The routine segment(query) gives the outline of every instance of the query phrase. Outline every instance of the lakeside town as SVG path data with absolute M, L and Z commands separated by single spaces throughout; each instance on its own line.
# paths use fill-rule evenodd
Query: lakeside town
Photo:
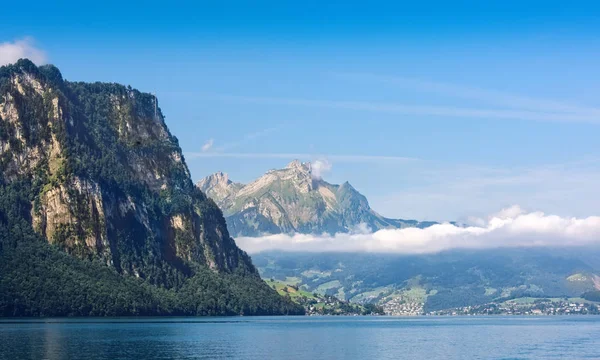
M 403 302 L 399 299 L 390 301 L 382 307 L 386 315 L 397 316 L 442 315 L 458 316 L 463 315 L 600 315 L 600 308 L 599 304 L 579 299 L 570 299 L 542 298 L 538 299 L 528 298 L 520 298 L 499 303 L 495 302 L 479 305 L 431 311 L 424 311 L 423 303 L 407 302 Z
M 542 298 L 540 299 L 525 299 L 525 303 L 521 298 L 500 303 L 491 303 L 480 305 L 463 307 L 452 309 L 428 312 L 427 315 L 599 315 L 600 312 L 598 304 L 580 300 L 564 299 L 559 300 Z
M 399 316 L 415 316 L 424 314 L 424 304 L 419 302 L 411 302 L 403 301 L 402 298 L 395 298 L 382 305 L 383 310 L 386 315 Z

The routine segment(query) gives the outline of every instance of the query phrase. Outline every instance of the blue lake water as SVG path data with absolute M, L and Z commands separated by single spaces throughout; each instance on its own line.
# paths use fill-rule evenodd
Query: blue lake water
M 560 317 L 425 317 L 409 318 L 387 317 L 246 317 L 222 318 L 74 319 L 0 320 L 0 359 L 312 359 L 569 359 L 600 359 L 600 317 L 564 316 Z

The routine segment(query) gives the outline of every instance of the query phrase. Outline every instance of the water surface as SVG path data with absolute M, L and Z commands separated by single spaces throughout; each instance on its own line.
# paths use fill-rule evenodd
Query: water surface
M 468 359 L 600 359 L 600 316 L 565 316 L 561 317 L 425 317 L 409 318 L 387 317 L 264 317 L 196 318 L 92 319 L 62 319 L 0 320 L 0 359 L 311 359 L 417 359 L 421 358 Z

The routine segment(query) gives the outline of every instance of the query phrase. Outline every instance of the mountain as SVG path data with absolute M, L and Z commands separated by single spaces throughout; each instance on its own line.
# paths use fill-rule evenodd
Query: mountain
M 510 301 L 519 298 L 575 298 L 597 299 L 600 286 L 600 250 L 595 248 L 580 249 L 527 249 L 459 250 L 423 255 L 403 255 L 368 253 L 308 253 L 271 251 L 254 254 L 253 258 L 263 278 L 273 283 L 293 284 L 300 293 L 334 296 L 341 300 L 363 305 L 372 304 L 382 307 L 389 315 L 414 315 L 450 309 Z M 267 233 L 322 233 L 349 232 L 363 223 L 373 230 L 385 228 L 426 227 L 435 223 L 387 219 L 371 209 L 366 198 L 348 183 L 334 185 L 314 176 L 310 163 L 293 162 L 283 169 L 269 171 L 263 176 L 247 185 L 232 182 L 226 174 L 218 173 L 204 179 L 196 185 L 223 209 L 229 227 L 236 236 L 256 236 Z
M 172 314 L 193 315 L 216 314 L 273 314 L 302 313 L 302 308 L 281 297 L 261 280 L 248 255 L 237 247 L 216 204 L 194 186 L 177 140 L 168 130 L 154 96 L 118 84 L 69 82 L 63 79 L 59 69 L 50 65 L 38 67 L 28 60 L 21 60 L 15 64 L 0 68 L 0 292 L 0 314 L 15 316 L 26 315 L 105 315 Z
M 348 232 L 365 225 L 373 231 L 386 228 L 421 227 L 431 226 L 434 222 L 420 222 L 413 220 L 401 220 L 385 218 L 371 209 L 366 198 L 347 182 L 340 185 L 331 184 L 313 175 L 311 163 L 304 163 L 294 160 L 282 169 L 271 170 L 248 185 L 232 182 L 226 174 L 220 172 L 206 177 L 197 183 L 197 187 L 213 199 L 224 212 L 229 229 L 234 236 L 257 236 L 265 234 L 288 233 L 329 233 Z
M 359 304 L 372 303 L 382 307 L 387 313 L 395 315 L 414 315 L 438 310 L 477 305 L 523 298 L 550 298 L 581 297 L 600 302 L 600 248 L 584 248 L 530 249 L 524 248 L 481 250 L 456 250 L 424 255 L 407 255 L 360 253 L 305 253 L 263 252 L 252 256 L 264 279 L 292 283 L 301 291 L 333 296 Z

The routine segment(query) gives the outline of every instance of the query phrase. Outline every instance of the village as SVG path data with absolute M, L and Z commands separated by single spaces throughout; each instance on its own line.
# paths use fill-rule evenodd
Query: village
M 559 299 L 529 299 L 519 299 L 511 300 L 501 303 L 491 303 L 480 305 L 428 312 L 427 315 L 583 315 L 600 314 L 600 312 L 597 304 L 581 300 Z
M 423 303 L 415 302 L 405 302 L 402 298 L 398 297 L 391 300 L 382 305 L 384 311 L 386 315 L 397 316 L 412 316 L 423 315 Z

